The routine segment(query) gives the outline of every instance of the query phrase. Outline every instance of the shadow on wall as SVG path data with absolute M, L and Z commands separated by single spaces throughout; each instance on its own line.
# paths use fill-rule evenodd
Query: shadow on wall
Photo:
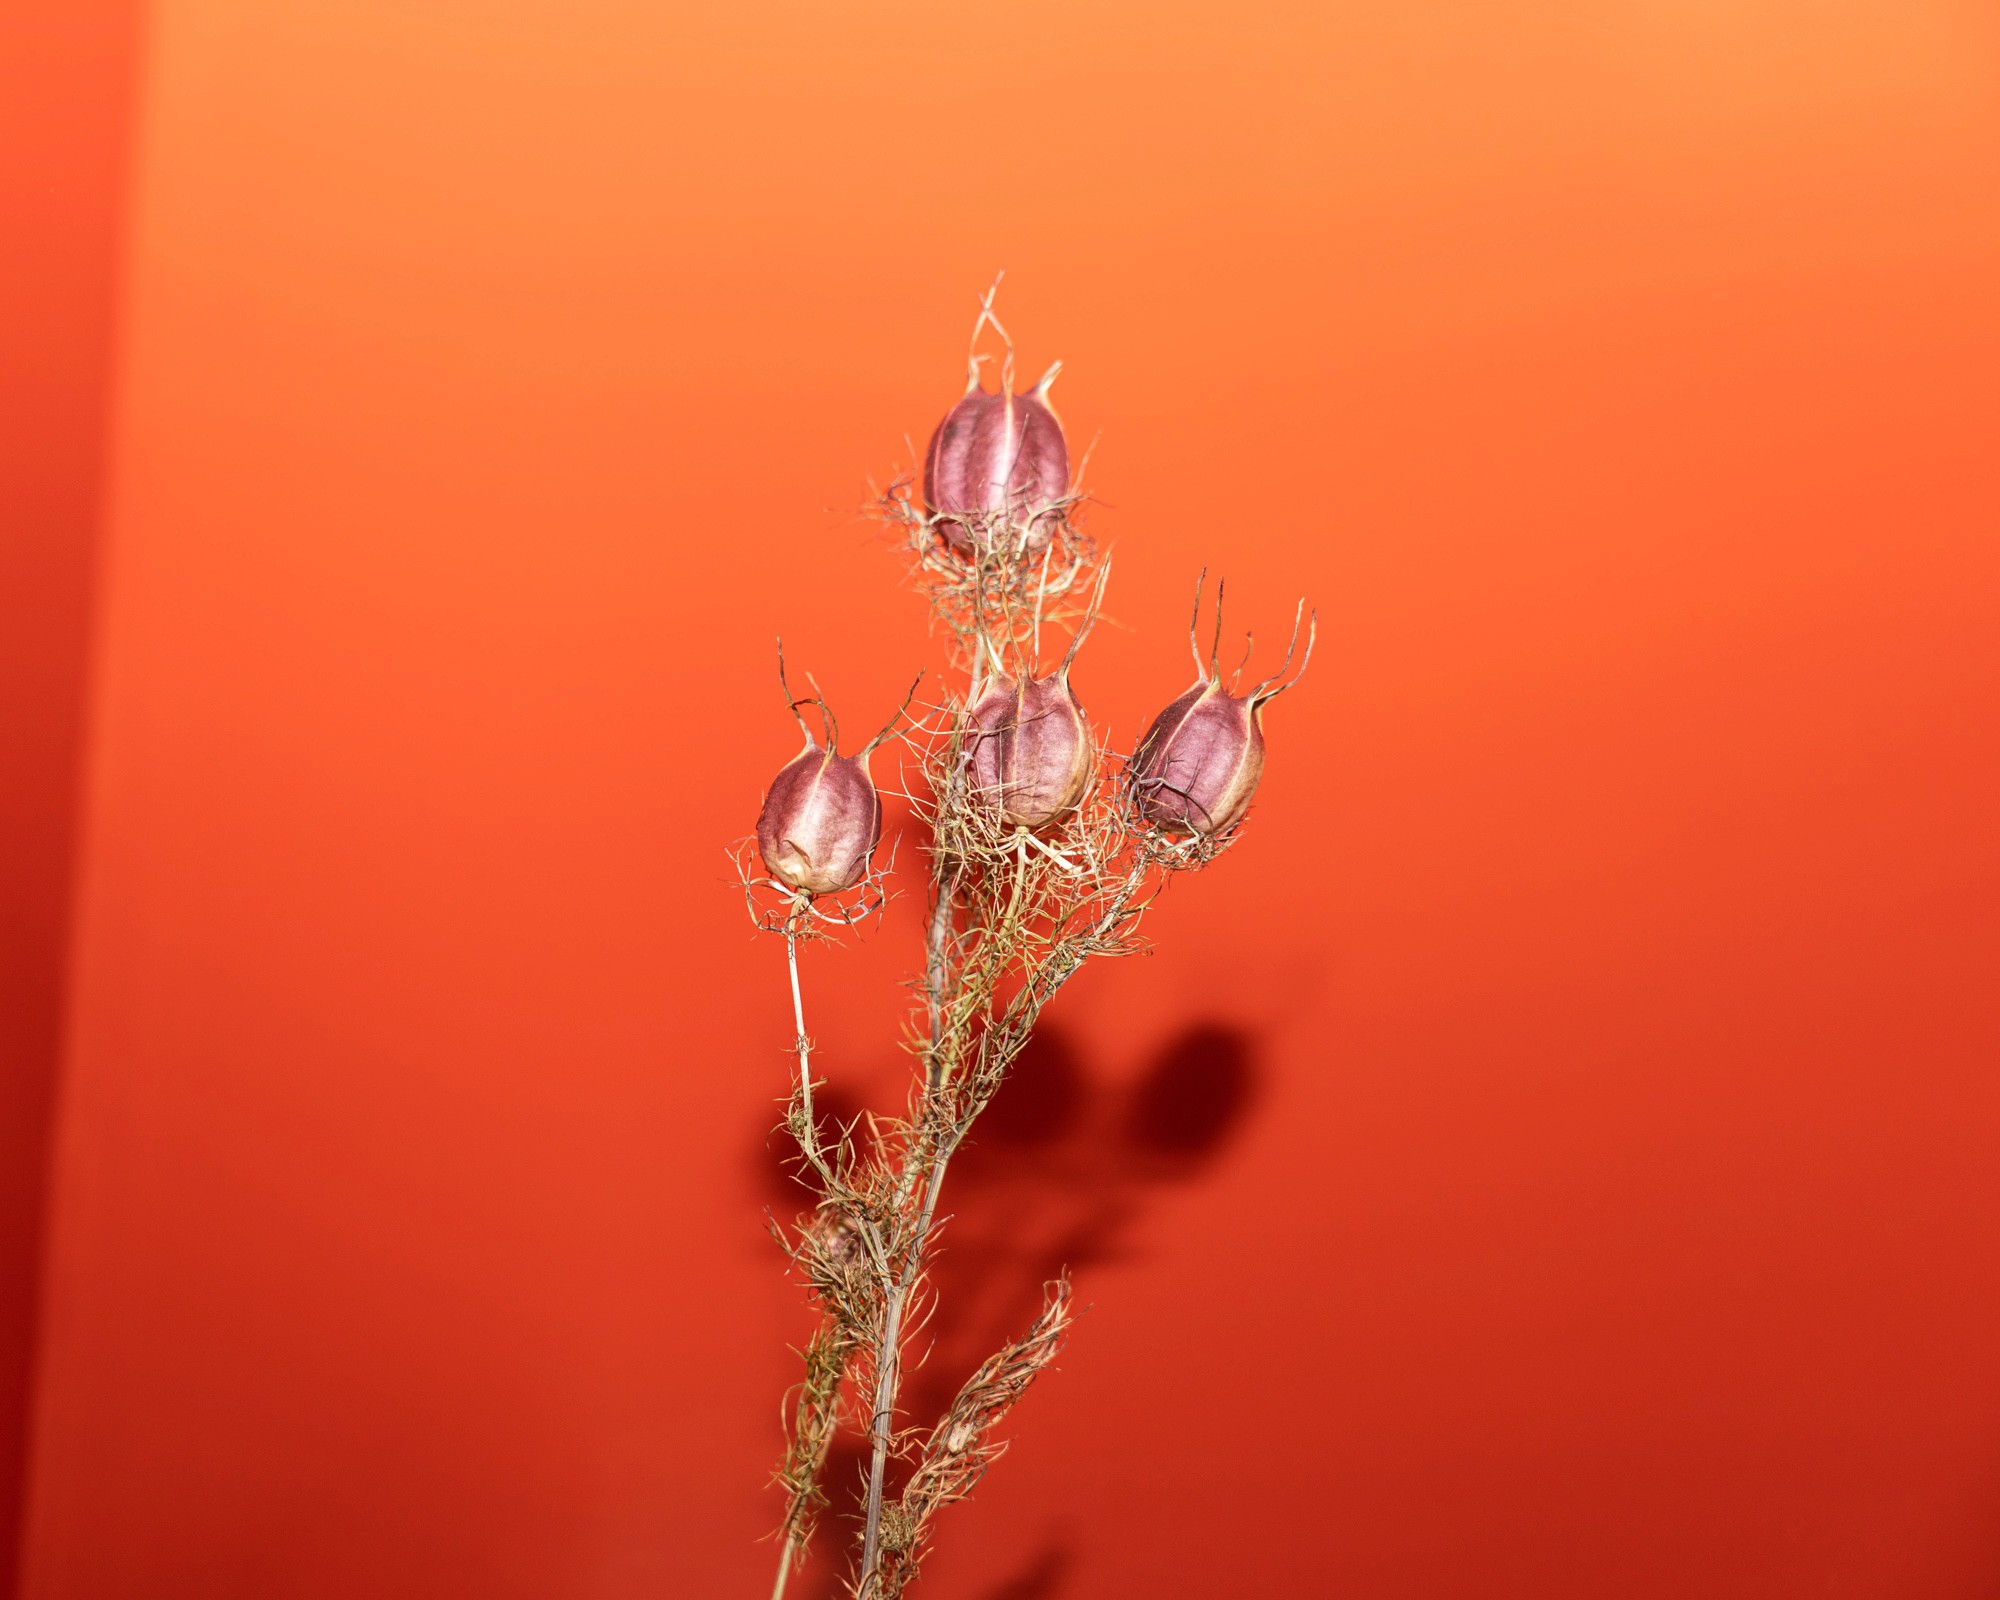
M 1069 1549 L 1061 1544 L 1051 1544 L 1015 1576 L 987 1593 L 984 1600 L 1054 1600 L 1060 1593 L 1071 1564 Z
M 1133 1227 L 1152 1197 L 1169 1186 L 1197 1181 L 1226 1153 L 1247 1120 L 1259 1092 L 1257 1051 L 1251 1035 L 1224 1022 L 1204 1021 L 1186 1027 L 1154 1055 L 1131 1083 L 1119 1087 L 1092 1075 L 1071 1039 L 1046 1025 L 1035 1036 L 954 1162 L 945 1190 L 944 1225 L 935 1270 L 936 1310 L 913 1354 L 903 1405 L 905 1421 L 921 1422 L 942 1412 L 958 1386 L 986 1357 L 1028 1326 L 1042 1305 L 1044 1284 L 1066 1269 L 1077 1282 L 1079 1303 L 1089 1305 L 1089 1268 L 1134 1256 Z M 859 1437 L 845 1436 L 837 1443 L 826 1479 L 835 1498 L 798 1595 L 805 1600 L 830 1600 L 844 1592 L 839 1527 L 857 1515 L 865 1455 Z M 1056 1600 L 1065 1590 L 1072 1552 L 1056 1541 L 985 1600 Z M 779 1135 L 759 1140 L 758 1160 L 775 1213 L 785 1217 L 810 1200 Z M 823 1121 L 850 1122 L 859 1109 L 830 1086 L 817 1095 Z

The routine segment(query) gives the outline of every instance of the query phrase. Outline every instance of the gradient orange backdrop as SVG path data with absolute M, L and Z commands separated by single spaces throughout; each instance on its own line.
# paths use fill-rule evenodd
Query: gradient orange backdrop
M 1600 0 L 1591 4 L 690 6 L 633 0 L 160 0 L 149 11 L 126 196 L 81 837 L 23 1570 L 29 1600 L 765 1594 L 778 1407 L 801 1314 L 761 1226 L 790 1031 L 780 951 L 750 936 L 723 857 L 794 741 L 770 672 L 776 632 L 856 727 L 880 721 L 931 648 L 893 560 L 850 513 L 954 395 L 974 296 L 997 268 L 1026 365 L 1065 360 L 1057 395 L 1119 553 L 1113 610 L 1077 681 L 1120 742 L 1186 678 L 1183 608 L 1204 562 L 1267 642 L 1303 592 L 1323 621 L 1313 676 L 1273 709 L 1267 786 L 1246 838 L 1156 915 L 1157 955 L 1084 975 L 1050 1015 L 1058 1037 L 963 1193 L 962 1238 L 1004 1286 L 1066 1253 L 1094 1310 L 1018 1419 L 1016 1450 L 945 1527 L 924 1591 L 940 1600 L 1198 1596 L 1990 1596 L 2000 1581 L 2000 1029 L 1995 1004 L 2000 556 L 2000 18 L 1940 0 Z M 855 947 L 808 960 L 813 1027 L 839 1094 L 892 1103 L 915 905 Z M 1012 1301 L 960 1272 L 962 1303 L 999 1322 Z

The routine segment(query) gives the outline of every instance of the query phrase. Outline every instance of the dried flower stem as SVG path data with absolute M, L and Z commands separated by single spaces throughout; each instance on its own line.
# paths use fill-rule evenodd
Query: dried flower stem
M 903 1314 L 924 1261 L 923 1243 L 929 1234 L 952 1149 L 938 1149 L 932 1154 L 923 1198 L 910 1245 L 886 1303 L 882 1337 L 875 1356 L 878 1370 L 871 1420 L 871 1451 L 859 1594 L 866 1600 L 878 1573 L 886 1469 L 902 1368 L 901 1351 Z
M 954 928 L 956 883 L 948 880 L 938 885 L 927 934 L 926 991 L 929 1025 L 929 1046 L 926 1071 L 926 1083 L 929 1094 L 935 1097 L 942 1089 L 945 1058 L 940 1048 L 943 1020 L 946 950 Z
M 833 1181 L 820 1142 L 812 1099 L 811 1053 L 813 1045 L 806 1029 L 799 971 L 797 946 L 806 909 L 802 895 L 801 902 L 785 922 L 786 951 L 795 1025 L 795 1043 L 799 1072 L 797 1094 L 799 1106 L 798 1126 L 793 1130 L 803 1153 L 824 1182 Z
M 1045 379 L 1026 395 L 1012 395 L 1012 351 L 986 295 L 973 341 L 990 327 L 1005 346 L 1001 397 L 981 390 L 974 348 L 971 386 L 932 440 L 925 501 L 901 480 L 882 497 L 881 516 L 901 537 L 959 683 L 904 735 L 921 777 L 904 796 L 928 831 L 930 904 L 908 1046 L 918 1062 L 905 1114 L 820 1129 L 799 965 L 799 944 L 861 921 L 887 900 L 873 855 L 882 816 L 867 757 L 899 726 L 903 712 L 853 758 L 839 757 L 832 715 L 820 694 L 784 696 L 806 742 L 768 791 L 756 838 L 767 876 L 742 857 L 743 887 L 756 925 L 785 937 L 798 1073 L 784 1118 L 817 1198 L 791 1228 L 771 1225 L 819 1312 L 790 1410 L 778 1480 L 788 1494 L 772 1600 L 782 1600 L 827 1499 L 821 1479 L 832 1441 L 844 1421 L 868 1438 L 865 1507 L 851 1591 L 856 1600 L 896 1600 L 919 1570 L 939 1509 L 964 1497 L 1005 1446 L 990 1433 L 1059 1350 L 1072 1318 L 1068 1279 L 1052 1281 L 1035 1324 L 976 1369 L 931 1429 L 897 1429 L 908 1342 L 927 1319 L 940 1196 L 953 1158 L 1027 1044 L 1044 1007 L 1088 961 L 1140 950 L 1139 924 L 1166 880 L 1225 849 L 1262 769 L 1258 707 L 1283 687 L 1283 672 L 1241 696 L 1220 687 L 1212 649 L 1193 697 L 1204 697 L 1203 747 L 1233 740 L 1232 780 L 1220 796 L 1192 795 L 1175 738 L 1192 745 L 1177 701 L 1148 734 L 1146 773 L 1117 778 L 1069 685 L 1070 668 L 1101 604 L 1108 567 L 1071 517 L 1079 501 Z M 1044 632 L 1066 628 L 1071 642 L 1053 672 L 1041 660 Z M 816 740 L 801 712 L 817 709 L 825 734 Z M 896 1489 L 891 1463 L 912 1463 Z
M 1145 862 L 1132 869 L 1087 930 L 1053 946 L 1050 959 L 1026 974 L 1022 985 L 982 1037 L 972 1101 L 959 1108 L 936 1137 L 911 1144 L 905 1176 L 921 1177 L 924 1194 L 899 1271 L 887 1291 L 881 1338 L 875 1349 L 876 1383 L 870 1421 L 871 1451 L 860 1576 L 856 1590 L 859 1600 L 884 1600 L 891 1591 L 883 1547 L 884 1489 L 901 1373 L 904 1311 L 925 1267 L 938 1200 L 952 1155 L 1028 1038 L 1042 1008 L 1093 953 L 1101 953 L 1124 923 L 1138 914 L 1134 904 L 1147 878 Z M 1029 880 L 1035 874 L 1023 832 L 1014 842 L 1015 862 L 998 931 L 1010 965 L 1022 932 L 1021 911 Z M 932 973 L 940 972 L 948 942 L 938 932 L 949 929 L 949 880 L 940 884 L 939 907 L 947 914 L 932 916 Z M 926 1116 L 940 1106 L 946 1053 L 933 1047 Z M 910 1570 L 914 1570 L 915 1525 L 904 1525 L 893 1559 L 911 1549 Z M 932 1015 L 943 1016 L 943 994 L 932 988 Z M 952 869 L 940 859 L 940 878 Z
M 792 1538 L 788 1536 L 782 1540 L 780 1560 L 770 1600 L 783 1600 L 797 1546 Z

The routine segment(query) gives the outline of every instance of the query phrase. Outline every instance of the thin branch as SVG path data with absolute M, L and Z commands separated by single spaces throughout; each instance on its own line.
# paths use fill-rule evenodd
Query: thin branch
M 788 1119 L 802 1151 L 824 1183 L 831 1185 L 834 1180 L 821 1146 L 813 1108 L 811 1062 L 812 1042 L 806 1030 L 797 953 L 799 916 L 803 915 L 808 897 L 802 894 L 798 898 L 801 904 L 785 925 L 786 951 L 795 1026 L 795 1043 L 799 1074 L 797 1088 L 798 1116 Z

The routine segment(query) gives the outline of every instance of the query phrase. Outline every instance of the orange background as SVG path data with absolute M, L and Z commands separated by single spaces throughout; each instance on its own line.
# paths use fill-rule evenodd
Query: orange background
M 775 632 L 857 727 L 878 723 L 931 647 L 893 560 L 850 513 L 955 394 L 973 299 L 997 266 L 1026 367 L 1066 360 L 1057 396 L 1119 554 L 1114 615 L 1078 667 L 1085 701 L 1122 743 L 1187 677 L 1182 615 L 1197 566 L 1226 569 L 1240 622 L 1269 640 L 1301 592 L 1320 606 L 1323 648 L 1305 685 L 1271 711 L 1272 763 L 1247 837 L 1154 917 L 1158 954 L 1080 978 L 960 1187 L 938 1373 L 996 1343 L 1037 1271 L 1069 1259 L 1094 1310 L 1019 1418 L 1017 1449 L 946 1526 L 925 1589 L 939 1600 L 1098 1600 L 1157 1595 L 1989 1596 L 2000 1581 L 2000 1031 L 1995 1005 L 2000 554 L 2000 18 L 1940 0 L 1611 0 L 1571 5 L 664 5 L 644 0 L 159 0 L 146 17 L 127 185 L 109 206 L 120 97 L 62 144 L 100 208 L 63 234 L 79 271 L 124 239 L 116 293 L 66 347 L 86 375 L 103 327 L 117 330 L 111 419 L 29 405 L 61 447 L 109 459 L 62 573 L 97 565 L 78 889 L 29 931 L 69 960 L 23 1567 L 29 1598 L 763 1595 L 777 1410 L 802 1316 L 760 1225 L 790 1030 L 780 950 L 750 936 L 723 857 L 794 741 L 770 671 Z M 891 1104 L 918 898 L 805 968 L 812 1023 L 840 1096 Z M 9 758 L 60 792 L 63 733 Z M 3 597 L 16 631 L 48 613 L 32 582 Z M 75 657 L 82 625 L 45 634 L 46 662 Z

